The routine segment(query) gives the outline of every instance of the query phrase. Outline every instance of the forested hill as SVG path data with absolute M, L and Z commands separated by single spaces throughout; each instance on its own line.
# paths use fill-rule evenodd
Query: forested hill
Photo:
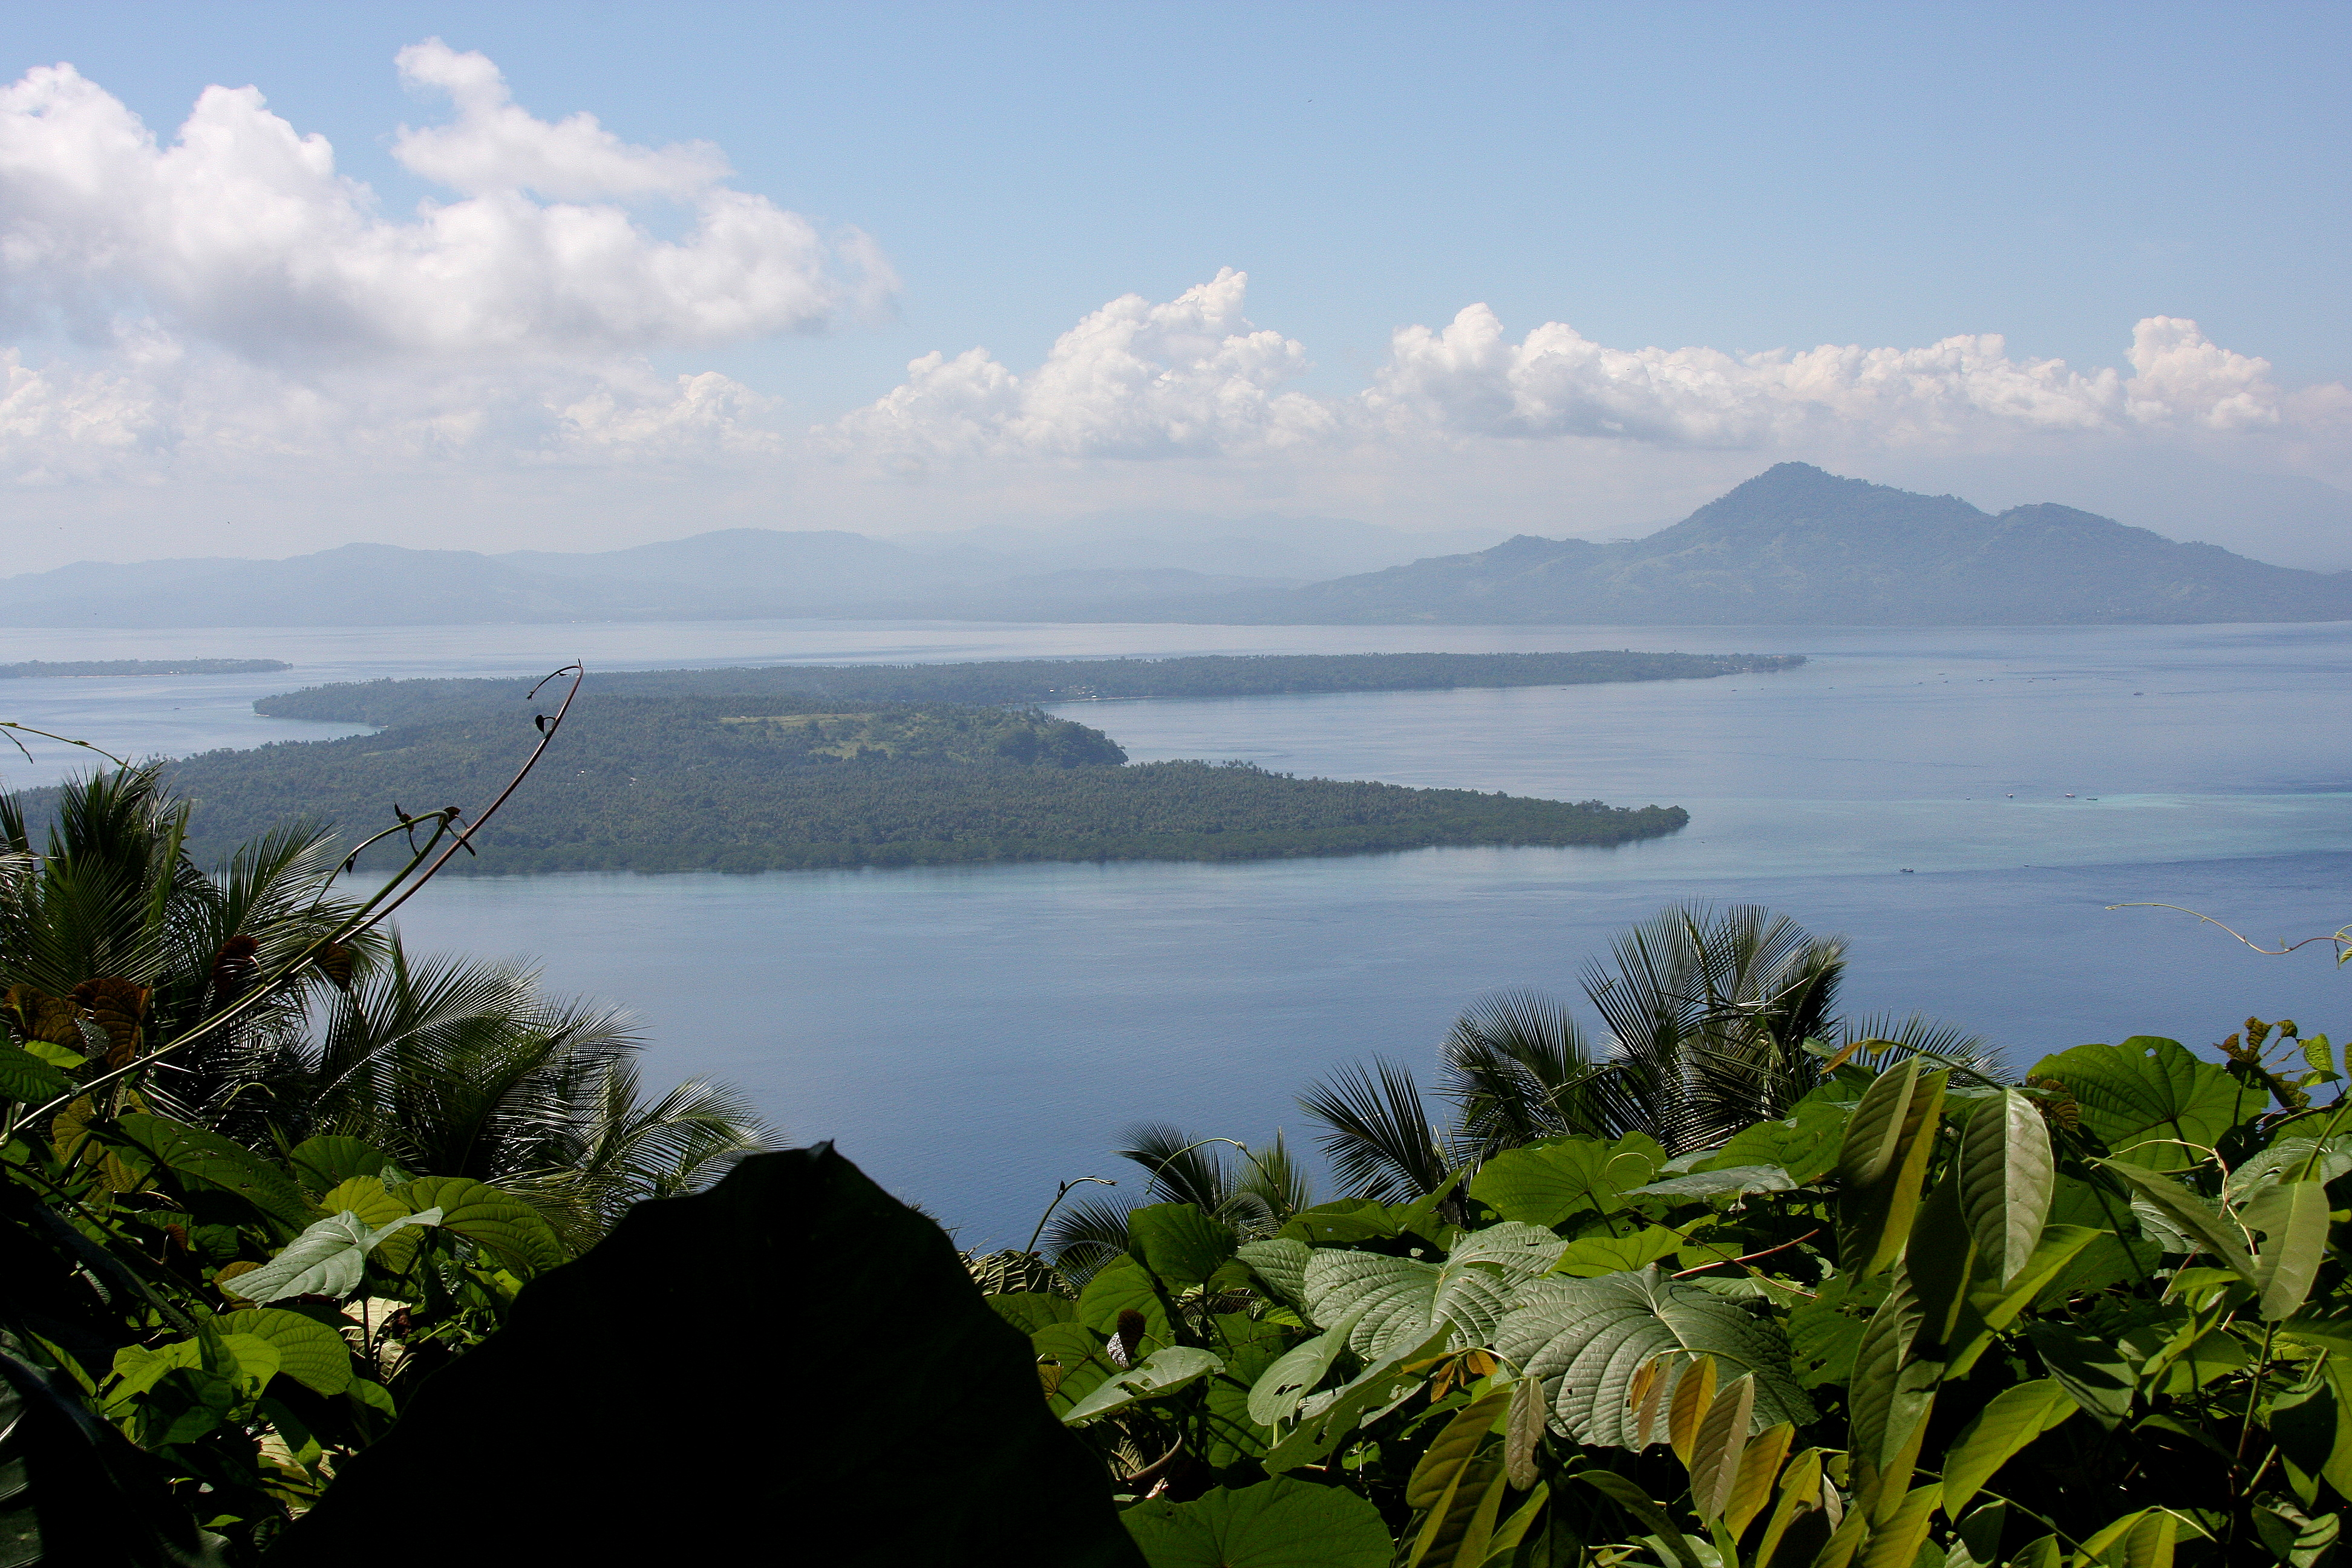
M 992 704 L 1570 684 L 1706 678 L 1790 668 L 1805 662 L 1801 656 L 1594 651 L 1551 653 L 1202 656 L 1161 659 L 1019 660 L 909 665 L 798 666 L 591 673 L 583 696 L 802 696 L 860 702 Z M 529 679 L 423 679 L 332 684 L 260 699 L 255 710 L 272 717 L 387 726 L 511 707 L 531 689 Z
M 1675 624 L 1680 625 L 2160 624 L 2352 619 L 2352 572 L 2319 573 L 2266 564 L 2207 543 L 2180 542 L 2063 505 L 2027 505 L 1991 516 L 1954 496 L 1927 496 L 1837 476 L 1801 463 L 1781 463 L 1661 531 L 1620 544 L 1520 536 L 1493 548 L 1309 584 L 1228 607 L 1218 618 L 1268 623 Z
M 720 699 L 609 696 L 574 711 L 539 769 L 478 840 L 479 858 L 452 861 L 456 871 L 763 869 L 1046 859 L 1239 858 L 1392 850 L 1433 845 L 1604 845 L 1675 831 L 1688 819 L 1679 807 L 1623 808 L 1475 793 L 1295 778 L 1244 765 L 1181 761 L 1123 766 L 1125 752 L 1100 731 L 1031 710 L 851 703 L 790 694 Z M 451 805 L 478 808 L 495 795 L 534 737 L 517 713 L 473 711 L 372 735 L 207 753 L 171 764 L 172 784 L 194 803 L 190 838 L 201 859 L 298 815 L 334 822 L 351 839 L 394 823 L 394 804 L 413 814 Z

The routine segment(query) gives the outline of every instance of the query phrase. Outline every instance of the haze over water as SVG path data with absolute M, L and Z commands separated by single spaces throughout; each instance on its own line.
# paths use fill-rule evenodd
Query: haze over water
M 2205 1045 L 2251 1011 L 2352 1032 L 2352 984 L 2317 950 L 2265 959 L 2181 913 L 2103 907 L 2135 899 L 2189 904 L 2262 938 L 2315 935 L 2352 920 L 2351 625 L 2039 628 L 1269 627 L 799 622 L 0 634 L 0 659 L 274 656 L 297 667 L 271 677 L 6 682 L 4 715 L 141 755 L 348 732 L 252 715 L 254 696 L 326 681 L 395 676 L 538 673 L 577 656 L 597 668 L 1236 652 L 1633 648 L 1807 653 L 1800 670 L 1682 683 L 1070 705 L 1137 757 L 1240 757 L 1290 773 L 1689 807 L 1684 833 L 1616 849 L 1479 849 L 1230 864 L 1026 865 L 730 877 L 597 875 L 446 880 L 406 907 L 401 925 L 414 945 L 541 956 L 551 984 L 633 1007 L 654 1040 L 648 1081 L 703 1073 L 737 1081 L 797 1141 L 824 1137 L 979 1245 L 1019 1244 L 1061 1176 L 1118 1173 L 1106 1152 L 1122 1123 L 1150 1116 L 1244 1140 L 1308 1133 L 1291 1096 L 1335 1062 L 1384 1053 L 1425 1069 L 1452 1015 L 1486 989 L 1530 984 L 1574 996 L 1577 973 L 1622 928 L 1674 899 L 1761 901 L 1853 941 L 1847 1012 L 1917 1008 L 1988 1035 L 2017 1063 L 2080 1041 L 2156 1032 Z M 73 762 L 47 746 L 5 782 L 47 783 Z M 593 707 L 581 710 L 559 747 L 593 746 Z

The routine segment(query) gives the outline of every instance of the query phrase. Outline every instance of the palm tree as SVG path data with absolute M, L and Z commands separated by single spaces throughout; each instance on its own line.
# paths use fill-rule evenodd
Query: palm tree
M 1778 1118 L 1819 1080 L 1818 1064 L 1803 1051 L 1804 1041 L 1828 1034 L 1844 962 L 1843 938 L 1816 939 L 1787 917 L 1755 905 L 1735 905 L 1719 912 L 1705 905 L 1671 905 L 1612 942 L 1613 970 L 1593 961 L 1585 970 L 1583 989 L 1609 1029 L 1619 1072 L 1642 1107 L 1642 1128 L 1675 1152 L 1705 1146 L 1755 1121 Z
M 1496 1152 L 1549 1136 L 1575 1134 L 1613 1137 L 1640 1123 L 1644 1114 L 1614 1062 L 1598 1057 L 1565 1005 L 1538 992 L 1513 988 L 1479 999 L 1457 1018 L 1441 1049 L 1441 1094 L 1457 1107 L 1453 1142 L 1457 1154 L 1480 1163 Z
M 1279 1130 L 1268 1143 L 1255 1150 L 1223 1138 L 1195 1136 L 1169 1123 L 1150 1121 L 1122 1129 L 1118 1154 L 1145 1170 L 1145 1202 L 1190 1203 L 1228 1226 L 1243 1242 L 1272 1236 L 1285 1222 L 1314 1203 L 1311 1179 L 1289 1152 Z M 1128 1215 L 1136 1205 L 1103 1196 L 1059 1200 L 1042 1234 L 1047 1254 L 1062 1275 L 1078 1283 L 1129 1247 Z
M 1563 1004 L 1533 991 L 1505 991 L 1482 999 L 1459 1016 L 1442 1047 L 1439 1096 L 1452 1104 L 1451 1117 L 1435 1121 L 1410 1069 L 1391 1061 L 1344 1067 L 1301 1096 L 1301 1106 L 1326 1129 L 1318 1140 L 1347 1191 L 1389 1203 L 1424 1197 L 1504 1150 L 1551 1136 L 1650 1134 L 1675 1153 L 1706 1148 L 1751 1122 L 1780 1118 L 1826 1078 L 1811 1041 L 1857 1045 L 1856 1059 L 1874 1066 L 1924 1052 L 1990 1082 L 2000 1070 L 1985 1040 L 1926 1018 L 1837 1020 L 1832 1012 L 1844 963 L 1843 940 L 1814 938 L 1788 918 L 1757 906 L 1672 905 L 1612 942 L 1612 964 L 1589 964 L 1582 987 L 1608 1030 L 1596 1050 Z
M 100 772 L 61 787 L 44 847 L 36 853 L 17 799 L 0 796 L 0 977 L 12 1023 L 20 1035 L 121 1065 L 184 1033 L 237 1000 L 258 975 L 282 967 L 343 921 L 352 905 L 331 892 L 340 854 L 328 833 L 298 823 L 282 826 L 239 848 L 216 878 L 204 875 L 184 850 L 188 807 L 163 790 L 156 766 Z M 362 939 L 350 951 L 333 950 L 232 1022 L 143 1075 L 142 1094 L 166 1113 L 181 1114 L 221 1093 L 224 1065 L 297 1029 L 304 1009 L 352 963 L 379 950 L 380 943 Z
M 547 998 L 526 966 L 411 956 L 396 939 L 373 937 L 323 951 L 293 979 L 187 1049 L 161 1057 L 108 1106 L 115 1114 L 141 1104 L 275 1153 L 320 1132 L 360 1136 L 415 1173 L 474 1176 L 529 1197 L 573 1247 L 593 1242 L 632 1201 L 694 1189 L 772 1136 L 739 1093 L 695 1080 L 646 1103 L 636 1062 L 646 1044 L 617 1013 Z M 43 851 L 34 852 L 18 801 L 0 796 L 0 979 L 13 1031 L 115 1064 L 141 1059 L 216 1014 L 337 929 L 354 906 L 333 891 L 345 851 L 329 831 L 298 822 L 276 828 L 236 850 L 213 876 L 199 870 L 184 848 L 188 813 L 151 765 L 100 773 L 61 787 Z

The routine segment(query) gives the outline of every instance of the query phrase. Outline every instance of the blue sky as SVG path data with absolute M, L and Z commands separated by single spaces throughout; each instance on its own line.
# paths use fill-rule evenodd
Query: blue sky
M 515 408 L 573 408 L 613 378 L 545 337 L 507 367 L 481 342 L 369 356 L 219 329 L 234 302 L 163 308 L 175 282 L 92 274 L 108 328 L 60 303 L 57 277 L 99 253 L 85 247 L 11 294 L 20 363 L 57 377 L 133 363 L 132 323 L 170 337 L 175 363 L 219 359 L 206 406 L 249 395 L 280 411 L 221 437 L 182 411 L 150 416 L 106 463 L 39 447 L 63 425 L 25 426 L 0 517 L 38 555 L 80 515 L 112 519 L 132 555 L 165 552 L 179 507 L 240 509 L 262 553 L 306 507 L 376 537 L 393 514 L 351 489 L 371 462 L 398 468 L 397 506 L 436 496 L 462 529 L 541 544 L 558 505 L 586 544 L 690 531 L 693 520 L 889 529 L 1142 504 L 1352 513 L 1407 526 L 1459 523 L 1463 506 L 1557 534 L 1582 520 L 1544 507 L 1587 493 L 1594 530 L 1670 518 L 1719 482 L 1794 454 L 1864 468 L 2110 472 L 2160 459 L 2342 486 L 2348 475 L 2343 408 L 2307 392 L 2352 379 L 2352 327 L 2344 306 L 2352 7 L 2328 6 L 1883 5 L 2 5 L 5 79 L 65 61 L 168 143 L 205 87 L 255 85 L 295 133 L 322 136 L 388 223 L 453 193 L 395 155 L 395 131 L 448 121 L 448 98 L 394 69 L 400 50 L 432 37 L 495 63 L 518 109 L 548 122 L 584 110 L 624 144 L 713 143 L 732 171 L 722 184 L 806 218 L 829 245 L 854 225 L 879 256 L 832 306 L 748 317 L 738 329 L 624 334 L 603 345 L 653 378 L 615 398 L 656 424 L 652 384 L 711 372 L 744 394 L 729 416 L 775 437 L 703 455 L 673 445 L 606 469 L 524 434 L 364 455 L 317 418 L 289 435 L 287 388 L 254 390 L 254 364 L 372 416 L 522 431 Z M 1921 350 L 1959 335 L 2001 334 L 2006 361 L 2121 372 L 2143 320 L 2194 321 L 2220 366 L 2166 416 L 2114 414 L 2111 431 L 2042 416 L 2011 437 L 1839 405 L 1800 421 L 1572 415 L 1521 377 L 1507 420 L 1462 413 L 1489 392 L 1418 376 L 1372 419 L 1357 405 L 1401 363 L 1391 334 L 1486 304 L 1510 345 L 1553 321 L 1611 351 Z M 1281 364 L 1226 374 L 1287 408 L 1205 437 L 1185 413 L 1074 412 L 1027 384 L 1057 336 L 1121 295 L 1167 305 L 1230 268 L 1247 273 L 1247 291 L 1201 318 L 1220 342 L 1267 331 L 1299 350 Z M 804 449 L 807 436 L 909 384 L 908 361 L 979 348 L 1023 387 L 989 391 L 988 435 L 943 435 L 939 407 L 979 408 L 967 381 Z M 654 243 L 688 236 L 692 201 L 607 192 Z M 2285 400 L 2242 417 L 2214 411 L 2256 382 Z M 2150 401 L 2087 386 L 2072 394 L 2115 411 Z

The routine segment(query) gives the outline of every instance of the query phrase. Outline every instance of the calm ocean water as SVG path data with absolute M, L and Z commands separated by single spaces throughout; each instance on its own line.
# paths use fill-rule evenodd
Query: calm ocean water
M 2137 899 L 2189 904 L 2262 938 L 2318 934 L 2352 918 L 2352 625 L 2132 628 L 1596 628 L 1128 626 L 770 622 L 466 628 L 237 629 L 142 633 L 0 632 L 0 658 L 279 657 L 297 668 L 268 678 L 0 682 L 0 715 L 144 755 L 341 732 L 255 717 L 253 697 L 321 681 L 393 675 L 537 672 L 575 657 L 600 668 L 1205 652 L 1624 647 L 1807 653 L 1813 663 L 1779 675 L 1630 686 L 1075 705 L 1139 757 L 1244 757 L 1290 773 L 1688 806 L 1693 823 L 1675 837 L 1612 849 L 1456 850 L 1238 865 L 1033 866 L 727 877 L 572 876 L 447 881 L 409 905 L 402 924 L 414 944 L 536 954 L 553 985 L 635 1007 L 655 1042 L 650 1077 L 714 1074 L 743 1084 L 794 1138 L 831 1137 L 877 1176 L 985 1244 L 1022 1240 L 1060 1176 L 1118 1173 L 1104 1152 L 1123 1122 L 1150 1115 L 1242 1140 L 1307 1131 L 1291 1096 L 1335 1062 L 1379 1054 L 1426 1065 L 1453 1013 L 1486 989 L 1528 984 L 1573 995 L 1577 973 L 1615 931 L 1674 899 L 1762 901 L 1852 942 L 1848 1011 L 1924 1010 L 1984 1033 L 2018 1061 L 2084 1040 L 2158 1032 L 2205 1045 L 2251 1011 L 2352 1034 L 2352 982 L 2318 950 L 2266 959 L 2180 913 L 2104 907 Z M 73 764 L 56 746 L 5 782 L 44 783 Z

